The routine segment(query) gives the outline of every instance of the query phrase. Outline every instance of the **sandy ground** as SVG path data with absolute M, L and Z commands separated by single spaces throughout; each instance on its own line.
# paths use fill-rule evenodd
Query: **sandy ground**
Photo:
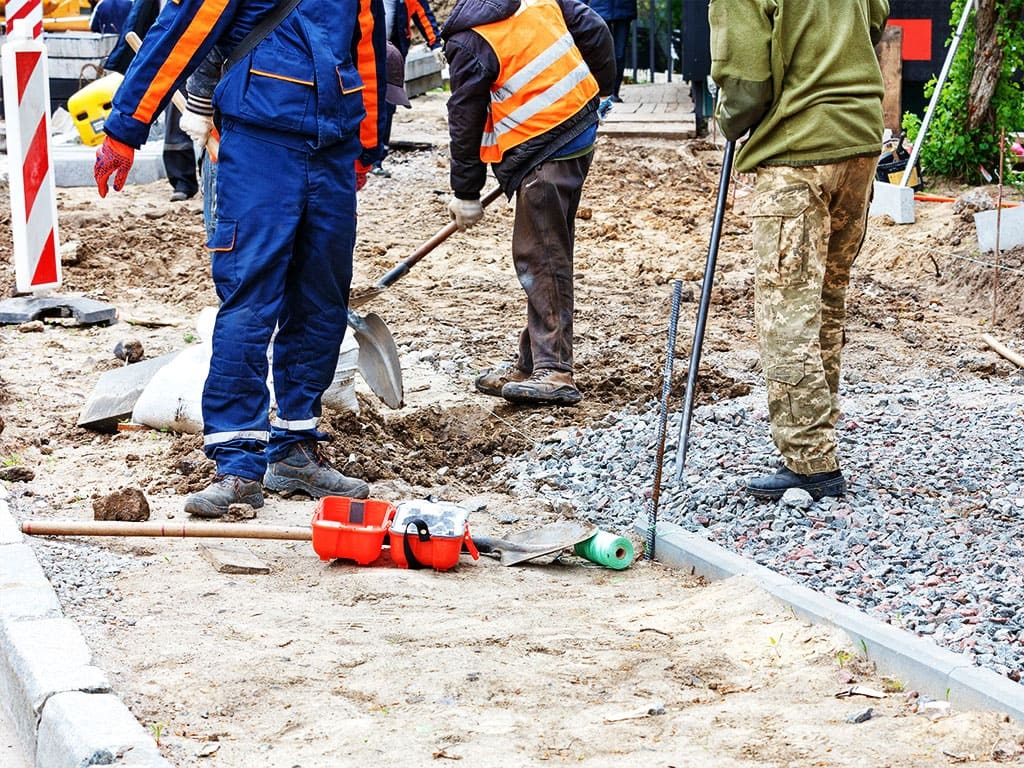
M 801 622 L 744 581 L 707 585 L 646 561 L 617 573 L 572 557 L 515 568 L 464 556 L 456 570 L 438 573 L 320 562 L 306 542 L 224 543 L 255 554 L 271 568 L 268 575 L 221 575 L 202 557 L 202 542 L 164 539 L 39 540 L 63 601 L 126 702 L 175 765 L 276 766 L 434 765 L 447 758 L 470 766 L 555 764 L 669 766 L 925 766 L 1021 760 L 1024 731 L 996 715 L 958 712 L 935 719 L 915 712 L 915 699 L 841 638 Z M 391 412 L 360 387 L 361 414 L 326 416 L 336 464 L 371 481 L 373 496 L 394 501 L 427 496 L 470 504 L 472 532 L 504 534 L 587 511 L 509 495 L 494 481 L 495 466 L 559 429 L 582 426 L 659 396 L 671 280 L 679 277 L 698 296 L 718 173 L 716 147 L 704 141 L 677 143 L 601 139 L 578 221 L 576 375 L 586 400 L 576 409 L 531 410 L 472 393 L 472 376 L 512 353 L 524 306 L 508 255 L 512 210 L 499 201 L 480 226 L 450 238 L 394 287 L 366 307 L 386 319 L 403 355 L 407 405 Z M 76 427 L 79 410 L 101 374 L 122 364 L 111 354 L 116 342 L 134 337 L 151 357 L 191 344 L 197 312 L 213 303 L 199 201 L 171 204 L 163 181 L 100 200 L 91 189 L 60 191 L 61 232 L 68 249 L 63 291 L 86 293 L 118 307 L 121 323 L 84 329 L 51 319 L 39 333 L 0 327 L 0 466 L 31 469 L 33 480 L 8 483 L 15 514 L 22 519 L 91 519 L 93 498 L 126 486 L 144 490 L 154 519 L 181 522 L 183 495 L 206 484 L 212 472 L 197 437 L 148 430 L 101 434 Z M 846 367 L 869 380 L 897 380 L 924 369 L 953 375 L 1008 375 L 1011 365 L 983 348 L 977 334 L 991 330 L 990 268 L 956 257 L 971 251 L 974 224 L 947 206 L 918 206 L 919 223 L 905 228 L 874 221 L 851 291 Z M 366 286 L 445 224 L 448 187 L 443 94 L 427 94 L 397 116 L 396 141 L 433 143 L 434 148 L 393 154 L 390 179 L 373 177 L 361 197 L 355 287 Z M 698 400 L 744 393 L 740 375 L 755 369 L 747 178 L 739 177 L 726 222 Z M 1019 348 L 1022 336 L 1019 278 L 1003 273 L 996 335 Z M 314 503 L 271 497 L 253 524 L 307 525 Z M 684 304 L 673 397 L 680 402 L 696 305 Z M 889 692 L 884 699 L 834 696 L 855 683 Z M 855 725 L 846 718 L 869 706 L 876 717 Z M 0 262 L 11 284 L 9 245 Z

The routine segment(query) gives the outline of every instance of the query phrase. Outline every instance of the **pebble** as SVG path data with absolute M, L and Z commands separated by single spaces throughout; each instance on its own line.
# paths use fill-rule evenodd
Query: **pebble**
M 850 486 L 845 498 L 812 500 L 792 491 L 782 503 L 758 502 L 742 491 L 745 477 L 774 472 L 779 458 L 770 437 L 764 388 L 756 386 L 749 395 L 696 408 L 692 420 L 685 472 L 675 481 L 680 412 L 670 413 L 657 520 L 677 524 L 806 585 L 965 656 L 974 663 L 1019 681 L 1024 668 L 1024 449 L 1024 430 L 1017 429 L 1024 400 L 1024 378 L 982 379 L 950 372 L 949 376 L 879 384 L 846 374 L 840 392 L 843 411 L 837 430 L 840 460 Z M 657 402 L 647 402 L 608 417 L 557 442 L 544 442 L 544 453 L 511 457 L 496 472 L 510 493 L 568 502 L 578 515 L 609 531 L 632 533 L 638 515 L 647 515 L 653 484 L 659 417 Z

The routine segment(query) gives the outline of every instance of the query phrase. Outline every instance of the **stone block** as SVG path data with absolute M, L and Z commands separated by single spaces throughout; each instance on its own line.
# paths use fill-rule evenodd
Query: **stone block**
M 88 693 L 108 693 L 111 687 L 106 674 L 100 669 L 91 665 L 91 653 L 75 624 L 66 618 L 46 618 L 48 619 L 0 622 L 0 696 L 6 701 L 15 722 L 15 728 L 25 743 L 34 743 L 35 728 L 44 705 L 53 694 L 71 691 L 80 691 Z
M 25 543 L 4 545 L 0 550 L 0 590 L 7 587 L 40 586 L 48 586 L 49 583 L 29 545 Z
M 0 546 L 10 544 L 22 543 L 23 537 L 17 523 L 10 513 L 4 494 L 0 494 Z
M 982 211 L 974 214 L 979 249 L 985 253 L 994 252 L 996 245 L 996 234 L 998 228 L 1000 252 L 1024 244 L 1024 205 L 1012 208 L 1006 208 L 999 214 L 994 210 Z M 997 228 L 997 215 L 999 219 Z
M 910 224 L 915 222 L 914 191 L 911 187 L 899 186 L 883 182 L 874 181 L 874 195 L 869 211 L 869 216 L 879 217 L 887 214 L 896 224 Z
M 93 169 L 95 162 L 96 148 L 79 144 L 68 144 L 53 146 L 53 157 L 56 187 L 94 187 L 96 183 L 93 174 Z M 166 177 L 162 157 L 163 141 L 152 141 L 145 144 L 135 152 L 133 165 L 128 177 L 127 184 L 146 184 Z
M 94 694 L 77 692 L 55 694 L 46 703 L 43 709 L 38 731 L 35 761 L 38 766 L 69 766 L 114 765 L 124 768 L 170 768 L 170 764 L 160 755 L 156 744 L 118 697 L 110 694 Z

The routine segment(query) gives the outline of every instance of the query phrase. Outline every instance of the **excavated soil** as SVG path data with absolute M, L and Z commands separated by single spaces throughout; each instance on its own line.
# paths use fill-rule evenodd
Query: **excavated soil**
M 512 569 L 464 556 L 457 569 L 444 574 L 320 562 L 306 542 L 224 543 L 254 553 L 271 568 L 267 575 L 218 574 L 193 539 L 35 539 L 69 617 L 78 620 L 100 666 L 174 766 L 435 765 L 448 758 L 470 766 L 555 764 L 669 766 L 924 766 L 1020 759 L 1023 732 L 995 715 L 957 712 L 936 720 L 913 712 L 913 701 L 844 640 L 798 620 L 743 581 L 709 584 L 642 560 L 622 573 L 595 568 L 574 557 Z M 509 259 L 511 208 L 499 199 L 476 228 L 452 236 L 390 289 L 360 309 L 385 319 L 402 352 L 406 405 L 390 411 L 358 381 L 360 414 L 325 413 L 329 453 L 344 471 L 367 478 L 374 496 L 394 501 L 427 496 L 470 505 L 473 532 L 503 534 L 585 511 L 509 494 L 496 480 L 501 464 L 558 432 L 583 428 L 625 409 L 645 407 L 660 396 L 672 280 L 685 281 L 671 403 L 681 404 L 718 177 L 720 151 L 708 141 L 621 140 L 602 137 L 577 221 L 576 361 L 583 401 L 577 409 L 529 409 L 472 392 L 477 372 L 512 357 L 525 305 Z M 159 182 L 100 199 L 92 188 L 59 191 L 65 293 L 82 293 L 117 306 L 120 322 L 108 327 L 81 327 L 50 317 L 38 329 L 0 326 L 0 466 L 30 470 L 33 479 L 6 483 L 18 519 L 92 519 L 92 499 L 126 486 L 146 493 L 154 519 L 183 521 L 183 495 L 204 486 L 213 472 L 198 436 L 143 430 L 103 434 L 76 427 L 79 411 L 102 373 L 122 365 L 111 353 L 118 340 L 137 339 L 149 358 L 193 344 L 198 311 L 215 304 L 198 200 L 170 204 L 168 184 Z M 992 326 L 992 267 L 975 253 L 973 227 L 945 204 L 918 204 L 918 223 L 902 227 L 874 219 L 851 285 L 845 366 L 867 380 L 897 381 L 921 371 L 1007 377 L 1015 367 L 985 348 L 978 335 L 989 331 L 1019 350 L 1024 334 L 1020 271 L 999 273 L 997 325 Z M 368 286 L 447 222 L 447 166 L 444 94 L 430 93 L 399 112 L 393 138 L 432 149 L 393 152 L 389 178 L 373 177 L 361 195 L 354 289 Z M 696 402 L 746 395 L 758 366 L 752 326 L 752 263 L 748 218 L 751 178 L 736 177 L 725 225 Z M 270 497 L 251 524 L 308 525 L 313 502 Z M 891 691 L 885 699 L 836 699 L 853 681 Z M 9 243 L 0 252 L 3 285 L 14 283 Z M 870 705 L 876 717 L 857 725 L 845 718 Z M 1020 250 L 1003 255 L 1003 264 L 1020 270 Z M 638 512 L 649 489 L 637 488 Z

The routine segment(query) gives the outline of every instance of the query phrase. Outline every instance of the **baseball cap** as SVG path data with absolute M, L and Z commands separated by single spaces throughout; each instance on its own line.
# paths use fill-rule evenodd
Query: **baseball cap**
M 400 105 L 408 108 L 412 107 L 404 88 L 405 76 L 405 64 L 403 56 L 397 47 L 389 41 L 387 45 L 386 70 L 386 101 L 394 105 Z

